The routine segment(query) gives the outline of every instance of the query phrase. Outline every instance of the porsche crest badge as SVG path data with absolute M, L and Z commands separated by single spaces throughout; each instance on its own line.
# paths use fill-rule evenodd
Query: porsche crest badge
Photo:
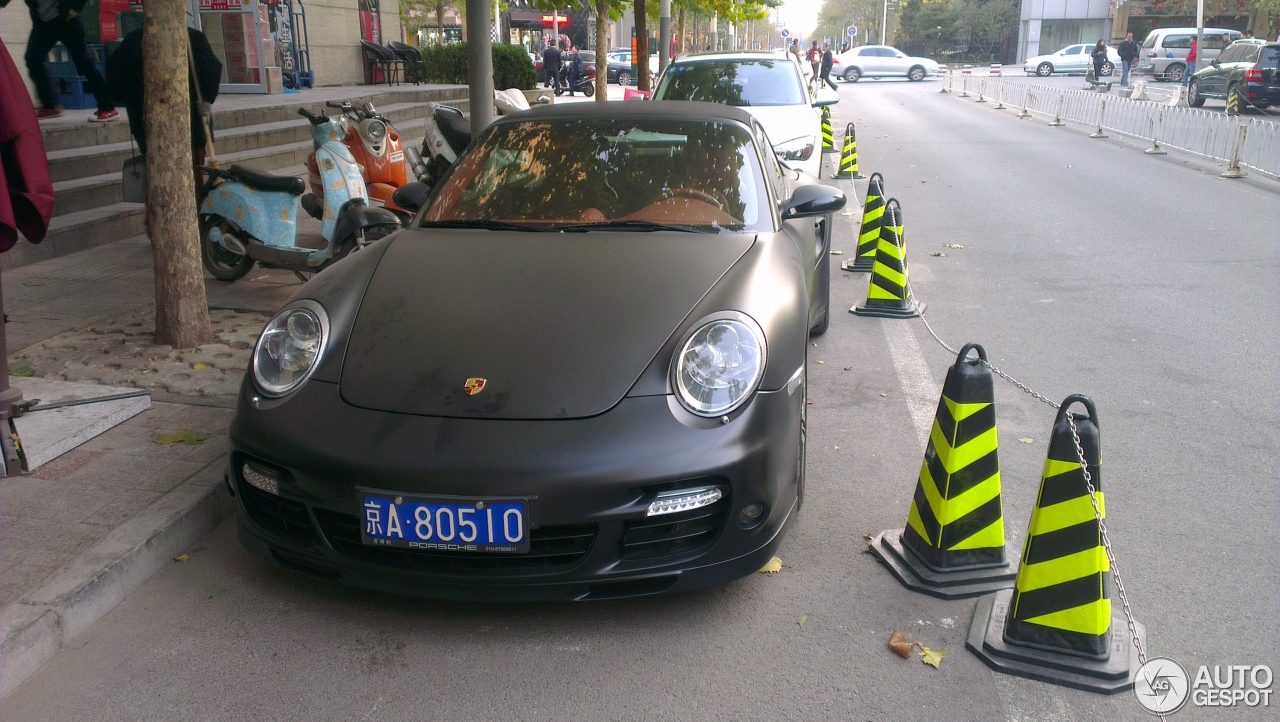
M 473 377 L 467 379 L 464 385 L 464 392 L 469 396 L 475 395 L 481 392 L 485 387 L 487 380 L 483 378 Z

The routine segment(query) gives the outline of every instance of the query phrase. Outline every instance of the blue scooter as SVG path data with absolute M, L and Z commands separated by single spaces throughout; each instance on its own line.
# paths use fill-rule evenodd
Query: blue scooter
M 205 268 L 218 280 L 233 281 L 245 276 L 256 262 L 264 267 L 291 270 L 302 278 L 304 273 L 319 271 L 353 251 L 400 228 L 400 220 L 388 210 L 369 205 L 367 190 L 359 167 L 343 141 L 348 127 L 345 118 L 316 115 L 303 108 L 298 113 L 308 119 L 323 186 L 322 200 L 307 192 L 303 178 L 273 175 L 234 164 L 228 169 L 203 167 L 207 180 L 202 189 L 199 200 L 202 257 Z M 321 238 L 298 237 L 297 214 L 299 206 L 321 221 Z

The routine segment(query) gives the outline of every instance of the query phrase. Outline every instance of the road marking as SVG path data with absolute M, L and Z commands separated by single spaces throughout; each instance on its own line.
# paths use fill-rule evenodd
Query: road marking
M 932 378 L 920 347 L 908 322 L 894 319 L 881 319 L 881 325 L 900 384 L 903 390 L 908 410 L 922 451 L 927 443 L 940 393 L 940 389 Z

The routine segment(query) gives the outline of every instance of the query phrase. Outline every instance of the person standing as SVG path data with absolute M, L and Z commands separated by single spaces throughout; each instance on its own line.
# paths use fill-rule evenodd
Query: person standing
M 1139 53 L 1139 46 L 1134 40 L 1133 32 L 1128 32 L 1125 39 L 1118 47 L 1118 53 L 1122 62 L 1122 70 L 1121 87 L 1129 87 L 1129 81 L 1131 69 L 1137 64 Z
M 557 43 L 551 43 L 543 52 L 543 68 L 546 77 L 544 87 L 551 87 L 555 90 L 559 91 L 560 85 L 559 75 L 561 69 L 562 55 Z
M 1103 75 L 1103 68 L 1107 61 L 1107 46 L 1102 39 L 1098 40 L 1091 53 L 1095 80 L 1100 80 Z
M 1181 85 L 1185 86 L 1188 84 L 1190 76 L 1195 72 L 1198 53 L 1198 39 L 1193 37 L 1190 42 L 1190 46 L 1186 60 L 1186 64 L 1181 81 Z
M 824 41 L 821 64 L 821 81 L 832 88 L 834 90 L 838 91 L 838 87 L 830 78 L 830 74 L 834 60 L 829 41 Z
M 568 80 L 567 84 L 569 96 L 573 96 L 577 84 L 582 72 L 582 60 L 578 48 L 572 45 L 567 58 Z
M 807 58 L 810 62 L 813 73 L 812 77 L 817 78 L 820 74 L 821 58 L 822 56 L 816 40 L 813 40 L 811 47 L 807 54 Z
M 57 103 L 46 64 L 48 54 L 58 42 L 62 43 L 80 75 L 86 79 L 87 85 L 97 104 L 97 112 L 88 119 L 94 122 L 107 122 L 117 119 L 119 115 L 105 86 L 105 81 L 89 57 L 85 41 L 85 30 L 79 15 L 87 0 L 26 0 L 30 13 L 32 25 L 24 58 L 28 68 L 28 75 L 35 88 L 42 107 L 37 110 L 37 118 L 41 120 L 60 116 L 65 112 Z M 0 8 L 6 7 L 11 0 L 0 0 Z

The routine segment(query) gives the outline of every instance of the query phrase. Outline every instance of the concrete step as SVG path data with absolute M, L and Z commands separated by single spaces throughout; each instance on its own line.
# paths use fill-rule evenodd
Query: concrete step
M 39 244 L 20 242 L 8 252 L 0 255 L 0 268 L 8 270 L 51 258 L 77 252 L 139 234 L 145 232 L 145 207 L 141 204 L 119 202 L 114 204 L 75 212 L 55 217 L 51 222 L 46 238 Z

